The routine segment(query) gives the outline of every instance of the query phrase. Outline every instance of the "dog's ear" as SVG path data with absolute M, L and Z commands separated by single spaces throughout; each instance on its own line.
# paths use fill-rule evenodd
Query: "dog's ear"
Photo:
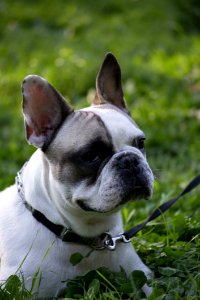
M 128 112 L 127 109 L 125 101 L 123 97 L 123 92 L 121 82 L 121 72 L 120 67 L 115 57 L 112 53 L 108 53 L 105 57 L 105 58 L 96 79 L 96 94 L 93 103 L 95 105 L 105 104 L 108 103 L 112 104 L 126 112 Z
M 49 84 L 48 81 L 36 75 L 28 75 L 24 80 L 22 84 L 23 104 L 23 111 L 25 122 L 27 141 L 32 144 L 38 148 L 42 148 L 43 149 L 48 146 L 55 134 L 58 128 L 59 128 L 66 117 L 74 111 L 68 105 L 62 96 Z

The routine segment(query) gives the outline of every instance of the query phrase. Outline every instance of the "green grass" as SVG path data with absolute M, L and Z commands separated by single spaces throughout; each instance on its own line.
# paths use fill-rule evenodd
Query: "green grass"
M 134 203 L 123 209 L 124 227 L 129 228 L 146 218 L 153 209 L 180 191 L 192 177 L 200 173 L 199 155 L 200 147 L 200 35 L 200 6 L 197 0 L 188 1 L 125 0 L 77 1 L 49 1 L 1 0 L 0 5 L 0 164 L 0 190 L 13 183 L 16 172 L 35 149 L 27 145 L 24 136 L 20 102 L 21 102 L 20 85 L 26 75 L 34 73 L 45 77 L 64 94 L 77 109 L 87 104 L 95 85 L 95 76 L 105 53 L 111 51 L 117 56 L 122 68 L 124 92 L 132 115 L 145 132 L 147 137 L 147 155 L 151 165 L 160 179 L 155 183 L 155 191 L 151 201 Z M 165 215 L 153 222 L 133 239 L 133 244 L 143 259 L 155 273 L 153 284 L 155 292 L 151 299 L 200 299 L 200 213 L 199 206 L 200 188 L 190 195 L 181 200 Z M 120 299 L 124 292 L 117 289 L 116 279 L 124 274 L 112 275 L 106 275 L 115 289 L 105 283 L 105 279 L 98 277 L 93 283 L 89 281 L 83 290 L 84 299 Z M 84 285 L 83 278 L 74 283 Z M 16 294 L 20 283 L 15 279 L 16 283 Z M 113 289 L 112 298 L 109 294 Z

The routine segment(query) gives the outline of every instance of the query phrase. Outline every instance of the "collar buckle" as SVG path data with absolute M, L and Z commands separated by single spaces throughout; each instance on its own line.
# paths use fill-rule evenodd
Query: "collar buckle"
M 119 234 L 118 236 L 114 237 L 113 237 L 109 234 L 107 232 L 107 235 L 104 240 L 104 244 L 105 248 L 112 251 L 116 249 L 116 246 L 118 242 L 129 243 L 130 241 L 132 241 L 123 234 Z

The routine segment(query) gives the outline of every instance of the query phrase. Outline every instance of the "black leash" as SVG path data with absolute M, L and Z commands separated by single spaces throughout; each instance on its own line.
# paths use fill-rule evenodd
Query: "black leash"
M 150 222 L 164 213 L 183 196 L 191 191 L 197 187 L 200 183 L 200 175 L 198 175 L 189 183 L 179 195 L 174 198 L 173 198 L 159 206 L 158 208 L 154 210 L 152 214 L 149 216 L 147 220 L 141 223 L 127 231 L 122 234 L 128 239 L 130 239 L 134 236 L 141 230 Z
M 117 241 L 118 242 L 122 242 L 126 243 L 130 242 L 133 237 L 140 231 L 150 222 L 158 217 L 164 213 L 183 196 L 188 193 L 194 189 L 199 185 L 200 185 L 200 175 L 198 175 L 187 185 L 179 195 L 169 200 L 161 205 L 156 209 L 154 210 L 147 220 L 137 225 L 129 230 L 124 232 L 124 233 L 114 237 L 108 234 L 104 241 L 105 247 L 106 248 L 110 250 L 115 250 Z

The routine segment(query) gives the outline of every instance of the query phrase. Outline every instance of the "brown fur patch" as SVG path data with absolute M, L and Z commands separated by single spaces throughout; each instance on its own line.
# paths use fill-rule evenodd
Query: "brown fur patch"
M 100 140 L 111 148 L 112 146 L 112 139 L 104 123 L 99 116 L 97 116 L 94 112 L 88 111 L 78 111 L 68 117 L 58 132 L 54 140 L 53 140 L 45 154 L 50 164 L 52 171 L 54 177 L 63 183 L 68 182 L 75 183 L 87 176 L 91 181 L 91 177 L 96 175 L 85 171 L 80 166 L 80 168 L 73 162 L 71 158 L 74 153 L 78 153 L 82 149 L 88 145 L 93 141 L 98 139 Z

